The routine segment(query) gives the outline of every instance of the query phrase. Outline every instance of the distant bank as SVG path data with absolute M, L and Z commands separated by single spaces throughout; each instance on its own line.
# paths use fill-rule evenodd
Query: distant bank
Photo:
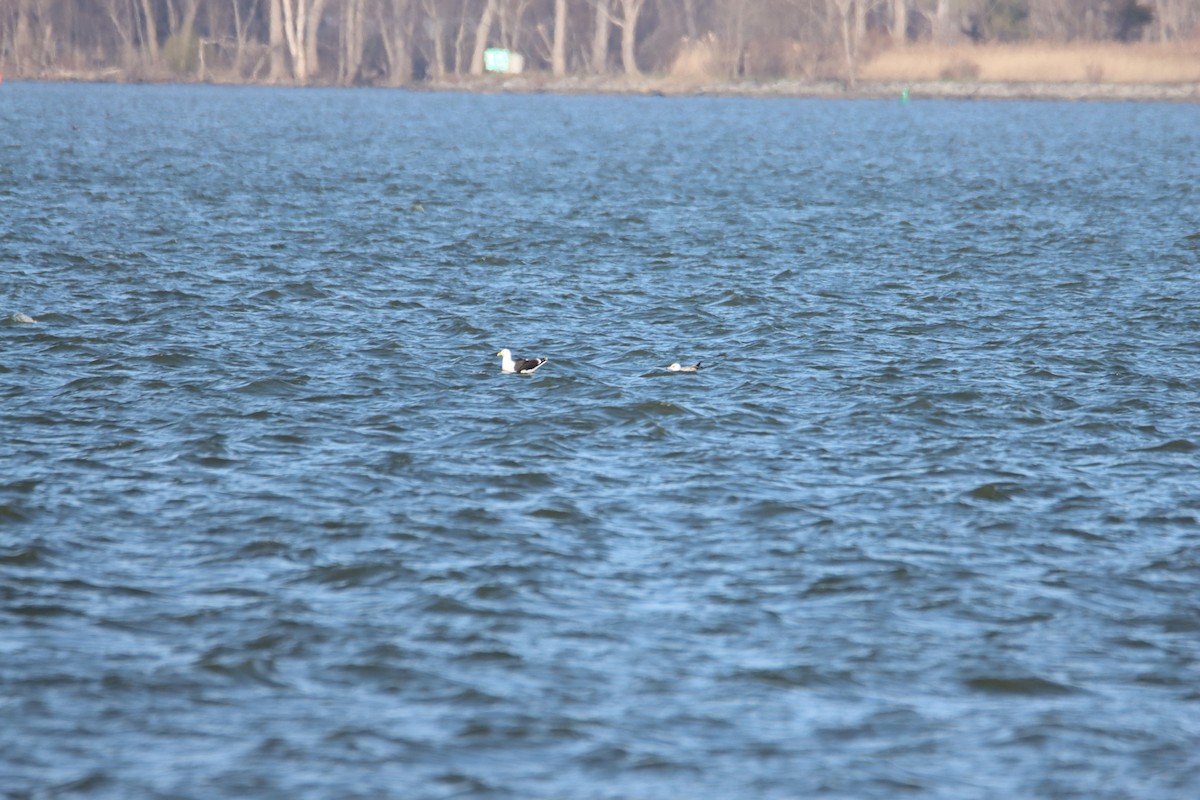
M 679 96 L 736 96 L 769 98 L 890 99 L 1070 100 L 1095 101 L 1200 102 L 1200 83 L 1174 84 L 1089 83 L 1036 81 L 930 80 L 860 80 L 851 85 L 845 81 L 776 80 L 772 81 L 695 81 L 647 77 L 636 80 L 612 78 L 553 78 L 535 75 L 464 78 L 424 82 L 411 88 L 428 91 L 456 91 L 490 93 L 613 94 L 674 97 Z
M 858 80 L 852 85 L 845 81 L 784 79 L 771 81 L 696 81 L 649 77 L 632 80 L 619 77 L 576 77 L 558 78 L 532 73 L 513 76 L 456 77 L 415 82 L 399 90 L 425 92 L 441 91 L 490 94 L 616 95 L 673 97 L 702 96 L 763 98 L 889 99 L 910 101 L 927 100 L 1040 100 L 1164 102 L 1200 103 L 1200 83 L 1172 84 L 1088 83 L 1044 81 L 926 80 Z M 41 76 L 37 81 L 68 82 L 127 83 L 120 75 L 108 71 L 97 74 L 66 72 Z M 239 81 L 174 80 L 136 82 L 230 85 L 272 85 Z M 335 85 L 314 83 L 309 88 L 339 88 Z
M 456 74 L 414 81 L 403 88 L 415 91 L 449 91 L 493 93 L 611 94 L 665 96 L 704 96 L 945 99 L 1014 99 L 1200 102 L 1200 41 L 1167 45 L 1102 43 L 921 46 L 887 49 L 865 57 L 851 69 L 843 64 L 823 75 L 766 79 L 728 79 L 711 54 L 676 59 L 668 73 L 630 77 L 620 74 L 554 76 L 544 71 L 474 76 Z M 9 78 L 66 81 L 207 83 L 237 85 L 265 83 L 230 73 L 201 69 L 200 76 L 164 73 L 136 78 L 113 67 L 88 71 L 44 70 L 35 75 L 20 75 L 0 64 Z M 331 86 L 336 84 L 314 80 L 310 86 Z
M 500 92 L 613 93 L 677 96 L 688 95 L 853 98 L 1106 100 L 1200 102 L 1200 41 L 1169 45 L 1093 43 L 1066 44 L 1041 43 L 933 46 L 929 45 L 887 49 L 862 59 L 851 71 L 842 66 L 839 79 L 788 78 L 760 81 L 724 79 L 712 59 L 678 59 L 670 75 L 632 79 L 613 75 L 554 78 L 544 74 L 468 78 L 456 77 L 424 84 L 428 89 Z

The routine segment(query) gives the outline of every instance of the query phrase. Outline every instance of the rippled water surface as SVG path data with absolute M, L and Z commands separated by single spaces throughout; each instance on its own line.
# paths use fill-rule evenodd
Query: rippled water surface
M 0 87 L 0 786 L 7 797 L 190 798 L 1195 798 L 1200 788 L 1200 108 L 1196 106 L 483 96 L 357 91 L 9 84 Z M 534 376 L 500 374 L 499 348 L 550 359 Z M 696 374 L 666 372 L 672 361 L 704 364 Z

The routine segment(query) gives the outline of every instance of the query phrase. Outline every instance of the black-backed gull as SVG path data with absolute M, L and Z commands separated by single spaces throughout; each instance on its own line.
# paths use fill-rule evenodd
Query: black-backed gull
M 699 362 L 692 366 L 682 366 L 677 362 L 669 365 L 667 369 L 674 372 L 698 372 L 701 368 L 701 363 Z
M 496 355 L 502 358 L 502 372 L 509 373 L 531 373 L 535 371 L 548 360 L 545 358 L 513 358 L 510 350 L 506 348 L 499 351 Z

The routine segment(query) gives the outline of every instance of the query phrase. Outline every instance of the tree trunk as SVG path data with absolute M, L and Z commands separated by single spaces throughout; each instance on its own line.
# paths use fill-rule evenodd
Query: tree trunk
M 278 83 L 283 81 L 286 74 L 285 51 L 285 39 L 281 0 L 267 0 L 269 7 L 269 38 L 270 66 L 267 80 L 271 83 Z
M 607 60 L 610 25 L 610 20 L 608 12 L 608 0 L 594 0 L 595 4 L 594 27 L 592 45 L 592 54 L 591 65 L 593 73 L 600 74 L 607 72 Z
M 232 71 L 238 78 L 242 78 L 245 65 L 248 36 L 247 19 L 243 18 L 241 8 L 241 0 L 233 0 L 235 48 L 232 66 Z M 258 8 L 258 0 L 251 0 L 248 10 L 249 12 L 248 19 L 252 20 L 257 16 Z
M 134 50 L 131 38 L 130 20 L 126 0 L 105 0 L 104 11 L 112 25 L 116 37 L 115 42 L 119 45 L 121 65 L 127 69 L 133 62 L 132 57 Z
M 636 26 L 644 0 L 621 0 L 622 9 L 621 34 L 621 42 L 622 62 L 625 74 L 630 77 L 639 77 L 641 73 L 636 62 Z
M 319 76 L 320 70 L 318 47 L 318 35 L 327 0 L 299 0 L 311 4 L 307 16 L 307 27 L 303 30 L 308 76 Z
M 317 36 L 326 0 L 278 0 L 282 3 L 284 35 L 292 61 L 293 78 L 301 85 L 307 84 L 311 77 L 319 73 L 319 62 L 317 50 Z
M 497 3 L 495 19 L 499 27 L 497 46 L 505 48 L 515 53 L 521 52 L 522 39 L 527 30 L 524 24 L 524 17 L 532 0 L 503 0 Z
M 747 71 L 746 64 L 745 13 L 747 4 L 746 0 L 741 0 L 737 3 L 733 26 L 733 33 L 730 51 L 727 57 L 728 64 L 727 71 L 729 76 L 735 78 L 745 77 Z
M 384 44 L 388 59 L 388 66 L 387 85 L 394 87 L 406 86 L 413 81 L 413 61 L 410 46 L 410 38 L 409 34 L 394 30 L 391 36 L 385 37 Z
M 407 85 L 413 78 L 412 37 L 414 27 L 411 0 L 387 0 L 387 7 L 382 4 L 376 7 L 380 15 L 379 28 L 388 66 L 385 84 L 395 87 Z M 385 18 L 385 9 L 391 13 Z
M 936 43 L 948 43 L 953 37 L 953 27 L 951 16 L 950 0 L 937 0 L 935 15 L 933 22 L 933 38 Z
M 698 38 L 698 32 L 696 23 L 695 0 L 683 0 L 685 23 L 685 31 L 687 36 L 690 40 L 694 40 Z
M 846 67 L 847 81 L 847 86 L 852 89 L 856 83 L 857 49 L 857 29 L 852 20 L 852 6 L 856 6 L 861 0 L 834 0 L 839 16 Z
M 446 60 L 443 25 L 441 16 L 438 12 L 437 0 L 423 0 L 422 5 L 429 19 L 430 35 L 433 47 L 433 55 L 429 70 L 433 78 L 440 79 L 446 75 Z
M 307 28 L 307 0 L 278 0 L 282 3 L 283 13 L 283 28 L 288 50 L 292 61 L 292 73 L 295 80 L 302 85 L 308 82 L 308 68 L 304 43 L 304 32 Z
M 566 76 L 566 34 L 568 21 L 566 0 L 555 0 L 554 11 L 554 31 L 551 62 L 553 75 L 557 77 Z
M 141 0 L 143 24 L 144 28 L 142 40 L 148 60 L 151 65 L 157 65 L 159 61 L 159 52 L 157 38 L 157 23 L 154 12 L 154 0 Z
M 193 34 L 195 27 L 195 21 L 199 12 L 200 0 L 188 0 L 180 27 L 178 31 L 190 36 Z
M 15 75 L 27 75 L 24 69 L 32 49 L 32 37 L 30 33 L 29 18 L 29 0 L 18 0 L 16 11 L 16 19 L 12 42 L 12 63 Z
M 463 55 L 465 39 L 466 39 L 467 20 L 466 9 L 469 4 L 464 6 L 460 17 L 454 44 L 453 74 L 458 75 L 462 75 L 464 68 L 464 59 Z
M 907 45 L 907 37 L 909 0 L 892 0 L 892 25 L 891 36 L 894 47 L 902 48 Z
M 364 0 L 344 0 L 342 11 L 342 22 L 340 34 L 339 81 L 342 85 L 353 85 L 358 78 L 363 58 L 363 34 Z
M 484 72 L 484 58 L 495 13 L 497 0 L 487 0 L 476 29 L 474 46 L 469 68 L 469 73 L 474 76 L 481 76 Z

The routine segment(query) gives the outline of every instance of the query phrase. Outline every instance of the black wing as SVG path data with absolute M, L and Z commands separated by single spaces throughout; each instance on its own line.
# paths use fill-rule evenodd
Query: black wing
M 545 362 L 545 358 L 539 358 L 529 359 L 519 358 L 514 360 L 514 369 L 518 372 L 532 371 Z

